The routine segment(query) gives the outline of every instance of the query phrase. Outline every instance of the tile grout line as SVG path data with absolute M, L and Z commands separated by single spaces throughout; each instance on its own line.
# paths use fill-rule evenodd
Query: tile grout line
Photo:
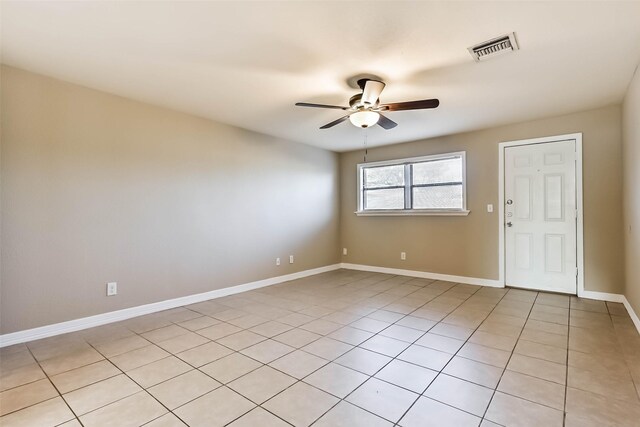
M 434 378 L 425 389 L 406 411 L 402 415 L 395 424 L 397 426 L 401 420 L 402 420 L 418 401 L 420 397 L 424 397 L 430 399 L 429 397 L 424 395 L 424 394 L 433 383 L 443 372 L 452 360 L 457 356 L 460 351 L 469 341 L 475 332 L 481 327 L 484 322 L 491 314 L 508 293 L 507 290 L 496 303 L 483 320 L 473 331 L 456 352 L 452 356 L 442 368 Z M 432 399 L 438 402 L 445 405 L 470 414 L 477 417 L 477 415 L 471 413 L 460 408 L 458 408 L 438 400 Z M 460 307 L 467 301 L 475 295 L 475 293 L 460 304 L 456 308 L 456 309 Z M 441 323 L 447 316 L 441 320 L 434 327 Z M 483 417 L 479 417 L 482 423 Z M 450 314 L 456 310 L 453 310 Z M 480 290 L 478 289 L 476 293 Z
M 486 419 L 491 422 L 494 422 L 491 420 L 486 418 L 487 413 L 495 396 L 497 392 L 505 372 L 506 372 L 510 361 L 513 356 L 516 347 L 521 337 L 527 322 L 532 312 L 539 295 L 539 292 L 536 291 L 536 295 L 531 304 L 531 306 L 521 330 L 516 339 L 514 346 L 511 351 L 508 359 L 498 381 L 487 406 L 482 417 L 482 420 Z M 522 399 L 520 396 L 514 396 L 514 397 Z M 504 393 L 510 395 L 512 394 L 506 393 Z M 523 399 L 524 400 L 529 400 L 527 399 Z
M 55 384 L 54 384 L 49 375 L 42 367 L 39 360 L 35 356 L 30 348 L 26 345 L 27 349 L 34 360 L 38 365 L 46 377 L 46 378 L 56 391 L 58 395 L 69 409 L 74 416 L 77 421 L 83 426 L 84 424 L 80 421 L 79 417 L 66 400 Z M 45 401 L 43 401 L 29 406 L 28 407 L 34 406 Z M 22 410 L 27 408 L 21 408 Z M 72 421 L 68 420 L 64 422 Z M 11 413 L 18 412 L 15 411 Z M 46 401 L 51 399 L 47 399 Z M 9 414 L 5 414 L 4 416 Z M 62 424 L 65 422 L 61 423 Z

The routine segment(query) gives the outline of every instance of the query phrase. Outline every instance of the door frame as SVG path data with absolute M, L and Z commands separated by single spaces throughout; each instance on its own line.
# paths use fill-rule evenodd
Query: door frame
M 576 224 L 577 254 L 577 296 L 581 297 L 585 295 L 584 284 L 584 252 L 583 207 L 583 166 L 582 143 L 582 133 L 568 134 L 521 140 L 507 141 L 499 143 L 499 201 L 498 205 L 499 211 L 498 219 L 499 231 L 499 283 L 502 287 L 506 287 L 506 266 L 505 259 L 506 255 L 505 244 L 505 202 L 504 197 L 505 185 L 504 181 L 505 167 L 504 159 L 505 149 L 509 147 L 574 140 L 576 145 L 576 198 L 577 220 Z

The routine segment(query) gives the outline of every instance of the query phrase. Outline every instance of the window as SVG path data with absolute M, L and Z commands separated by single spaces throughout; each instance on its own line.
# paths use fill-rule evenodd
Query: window
M 380 162 L 358 164 L 358 215 L 468 215 L 466 208 L 465 152 L 447 154 Z

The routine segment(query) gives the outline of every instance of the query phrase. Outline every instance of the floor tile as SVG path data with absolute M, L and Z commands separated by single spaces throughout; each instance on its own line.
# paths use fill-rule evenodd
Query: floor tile
M 265 323 L 269 320 L 257 315 L 250 314 L 226 321 L 233 325 L 244 329 L 251 328 L 258 325 Z
M 418 393 L 422 393 L 436 376 L 438 372 L 396 359 L 392 361 L 376 374 L 375 377 L 411 391 Z
M 281 419 L 270 413 L 260 407 L 257 407 L 230 424 L 227 426 L 232 427 L 257 427 L 255 426 L 264 427 L 289 427 L 290 425 Z
M 315 320 L 315 317 L 310 316 L 298 313 L 295 313 L 288 315 L 278 319 L 278 321 L 292 326 L 294 327 L 298 327 L 311 321 Z
M 188 333 L 163 341 L 158 342 L 157 345 L 167 351 L 173 354 L 185 351 L 190 349 L 204 344 L 210 341 L 206 338 L 193 332 L 188 332 Z
M 410 315 L 399 320 L 395 324 L 400 326 L 407 327 L 423 331 L 424 332 L 428 331 L 436 325 L 436 322 L 426 319 L 415 316 Z
M 93 363 L 105 359 L 102 355 L 93 348 L 87 348 L 79 351 L 45 360 L 40 362 L 41 367 L 47 375 L 51 376 Z
M 96 345 L 96 349 L 107 358 L 109 358 L 141 348 L 151 344 L 149 341 L 137 335 L 131 336 L 111 341 Z
M 167 410 L 147 393 L 143 391 L 88 413 L 80 417 L 80 420 L 85 427 L 101 427 L 107 425 L 116 425 L 120 427 L 135 427 L 140 426 L 165 414 Z
M 397 357 L 398 359 L 413 363 L 436 371 L 442 370 L 447 363 L 454 356 L 451 354 L 432 349 L 416 345 L 412 345 Z
M 399 425 L 403 427 L 477 427 L 482 419 L 468 413 L 425 397 L 420 397 L 403 418 L 400 420 Z
M 56 426 L 67 421 L 76 418 L 61 397 L 56 397 L 42 402 L 11 413 L 0 418 L 0 425 L 7 427 L 18 427 L 51 426 Z
M 564 385 L 566 384 L 567 367 L 565 365 L 518 354 L 513 354 L 506 369 L 542 379 Z
M 220 386 L 220 383 L 196 369 L 149 388 L 148 391 L 150 393 L 165 406 L 170 410 L 172 410 L 211 391 Z
M 327 360 L 300 350 L 296 350 L 270 363 L 269 365 L 297 379 L 301 379 L 328 363 L 330 363 Z
M 293 327 L 289 325 L 275 321 L 269 321 L 253 327 L 250 330 L 253 332 L 266 337 L 271 338 L 276 335 L 278 335 L 292 329 Z
M 179 408 L 174 411 L 177 416 L 184 421 L 191 427 L 220 427 L 225 425 L 238 418 L 253 409 L 256 405 L 227 387 L 221 387 Z
M 298 348 L 302 347 L 316 340 L 321 338 L 322 336 L 305 330 L 296 328 L 273 337 L 273 339 L 277 341 L 288 345 L 293 347 Z
M 493 395 L 493 390 L 488 388 L 450 376 L 441 373 L 430 385 L 424 394 L 425 396 L 473 414 L 479 417 L 482 417 Z
M 424 333 L 424 331 L 396 324 L 394 324 L 380 332 L 380 335 L 385 336 L 407 342 L 412 343 L 422 336 Z
M 481 331 L 477 331 L 469 338 L 469 342 L 482 345 L 488 347 L 510 352 L 512 351 L 515 346 L 517 339 L 516 337 L 512 337 L 501 335 L 493 334 L 489 332 Z
M 550 407 L 563 411 L 564 410 L 565 390 L 565 386 L 515 372 L 507 370 L 503 375 L 497 389 L 499 391 Z
M 415 344 L 445 352 L 447 353 L 454 354 L 461 348 L 464 343 L 464 341 L 453 338 L 440 335 L 430 332 L 422 336 Z
M 31 363 L 26 365 L 20 366 L 13 369 L 5 369 L 3 365 L 0 371 L 0 392 L 19 386 L 24 385 L 47 377 L 38 364 L 34 363 Z
M 340 324 L 320 319 L 315 320 L 300 326 L 300 328 L 320 335 L 326 335 L 342 327 L 342 325 Z
M 218 343 L 237 351 L 241 350 L 265 340 L 266 338 L 260 335 L 254 333 L 246 330 L 227 336 L 217 340 Z
M 374 333 L 378 333 L 384 329 L 391 325 L 391 323 L 377 320 L 365 317 L 354 322 L 348 325 L 355 328 L 364 330 L 368 332 Z
M 442 372 L 455 377 L 490 388 L 495 389 L 497 386 L 503 373 L 504 369 L 493 366 L 462 357 L 456 356 L 449 362 Z
M 403 351 L 410 345 L 409 343 L 392 338 L 380 335 L 377 335 L 359 345 L 359 347 L 372 351 L 386 355 L 386 356 L 395 357 Z
M 227 383 L 260 367 L 263 364 L 239 353 L 234 353 L 198 368 L 203 372 L 222 383 Z
M 186 329 L 176 325 L 172 325 L 153 330 L 142 334 L 142 336 L 149 341 L 157 344 L 158 343 L 182 335 L 189 333 L 190 332 Z
M 5 391 L 0 394 L 0 415 L 5 415 L 26 407 L 52 398 L 58 396 L 58 393 L 48 379 L 43 379 Z
M 176 354 L 177 357 L 194 367 L 199 367 L 219 359 L 233 353 L 234 351 L 215 342 L 209 342 L 205 344 Z
M 505 368 L 511 353 L 506 351 L 488 347 L 472 343 L 466 343 L 458 353 L 459 356 L 501 368 Z
M 515 346 L 514 353 L 541 359 L 561 364 L 567 364 L 567 350 L 560 348 L 538 343 L 530 342 L 531 341 L 521 340 Z
M 65 400 L 77 415 L 82 415 L 123 398 L 134 394 L 142 390 L 139 386 L 126 376 L 122 374 L 68 393 L 63 396 Z
M 305 378 L 304 382 L 340 398 L 344 398 L 369 378 L 369 376 L 345 367 L 334 363 L 330 363 Z
M 573 366 L 569 366 L 567 376 L 568 386 L 574 388 L 583 390 L 598 394 L 615 399 L 631 401 L 635 403 L 640 403 L 637 392 L 632 379 L 628 372 L 621 374 L 615 374 L 611 372 L 595 371 L 583 369 Z
M 346 326 L 333 332 L 326 337 L 333 339 L 349 344 L 354 345 L 358 345 L 370 338 L 375 334 L 359 329 L 348 326 Z
M 209 327 L 214 325 L 220 323 L 220 321 L 211 317 L 207 316 L 203 316 L 182 322 L 177 325 L 191 331 L 195 331 Z
M 474 330 L 467 328 L 451 325 L 444 323 L 439 323 L 432 328 L 429 332 L 435 334 L 457 339 L 460 340 L 466 340 L 473 334 Z
M 342 401 L 330 410 L 315 423 L 313 427 L 392 427 L 392 423 L 347 402 Z
M 184 423 L 172 413 L 168 413 L 144 425 L 144 427 L 187 427 Z
M 326 336 L 301 348 L 301 350 L 315 355 L 330 361 L 334 360 L 353 348 L 353 346 L 327 337 Z
M 130 371 L 127 374 L 137 383 L 142 387 L 147 388 L 164 381 L 177 376 L 192 369 L 193 368 L 181 360 L 173 356 L 171 356 Z
M 126 372 L 170 356 L 170 353 L 153 344 L 125 353 L 110 358 L 109 360 L 121 370 Z
M 418 394 L 406 390 L 375 378 L 371 378 L 346 398 L 347 401 L 392 422 L 396 422 L 402 417 L 405 412 L 418 398 Z
M 241 353 L 256 360 L 265 364 L 269 363 L 295 350 L 295 348 L 273 340 L 269 339 L 241 350 Z
M 637 425 L 637 422 L 640 417 L 640 404 L 633 404 L 627 401 L 622 401 L 570 387 L 567 390 L 566 406 L 567 420 L 572 419 L 572 425 L 583 426 L 603 426 L 607 425 L 624 426 L 628 426 Z
M 113 364 L 108 361 L 104 360 L 99 362 L 59 374 L 50 378 L 60 393 L 65 393 L 103 380 L 117 375 L 121 373 Z
M 496 392 L 485 415 L 485 418 L 501 425 L 508 426 L 539 427 L 537 426 L 554 427 L 562 427 L 563 423 L 563 412 L 549 407 L 538 404 L 513 396 L 499 392 Z
M 197 333 L 207 338 L 212 340 L 216 340 L 238 332 L 242 331 L 242 329 L 236 326 L 225 323 L 219 323 L 212 326 L 197 330 Z
M 298 382 L 262 405 L 264 408 L 295 426 L 308 426 L 322 415 L 339 401 L 337 398 L 316 388 L 301 382 Z
M 334 361 L 339 364 L 369 375 L 373 375 L 391 360 L 391 358 L 371 351 L 359 348 L 355 348 Z
M 295 383 L 296 379 L 287 375 L 268 366 L 263 366 L 227 384 L 228 387 L 257 404 L 261 404 L 283 390 Z

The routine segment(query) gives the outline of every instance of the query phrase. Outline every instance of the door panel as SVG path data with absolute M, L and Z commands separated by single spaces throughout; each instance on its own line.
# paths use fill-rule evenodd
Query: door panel
M 509 147 L 505 148 L 505 245 L 506 285 L 511 286 L 576 294 L 577 287 L 577 267 L 576 196 L 575 140 Z

